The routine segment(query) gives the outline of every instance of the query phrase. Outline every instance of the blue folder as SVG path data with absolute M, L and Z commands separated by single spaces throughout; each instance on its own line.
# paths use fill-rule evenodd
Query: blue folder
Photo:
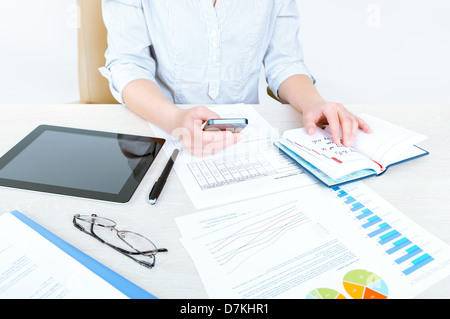
M 14 211 L 10 213 L 20 220 L 63 251 L 71 256 L 98 276 L 102 278 L 129 298 L 134 299 L 156 299 L 156 297 L 134 284 L 110 269 L 105 266 L 68 243 L 24 215 L 18 211 Z

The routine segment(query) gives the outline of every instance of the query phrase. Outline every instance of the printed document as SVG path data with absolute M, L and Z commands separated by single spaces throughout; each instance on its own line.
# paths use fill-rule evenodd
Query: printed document
M 291 159 L 278 150 L 273 144 L 279 137 L 278 131 L 271 127 L 263 117 L 251 106 L 241 105 L 235 105 L 215 106 L 210 108 L 224 118 L 248 118 L 249 125 L 241 132 L 245 135 L 245 139 L 219 153 L 210 156 L 199 158 L 192 155 L 184 149 L 180 141 L 157 127 L 149 123 L 155 135 L 167 139 L 163 149 L 168 157 L 176 146 L 181 150 L 175 164 L 174 169 L 195 207 L 199 209 L 214 206 L 276 192 L 317 183 L 312 177 L 307 174 Z
M 176 221 L 182 235 L 181 241 L 193 260 L 210 298 L 286 298 L 329 299 L 367 299 L 410 298 L 430 287 L 450 274 L 450 248 L 406 217 L 361 182 L 357 182 L 346 186 L 330 188 L 320 185 L 313 185 L 179 217 Z
M 120 299 L 128 297 L 95 274 L 72 257 L 61 250 L 11 214 L 3 214 L 0 218 L 0 299 L 41 299 L 108 298 Z

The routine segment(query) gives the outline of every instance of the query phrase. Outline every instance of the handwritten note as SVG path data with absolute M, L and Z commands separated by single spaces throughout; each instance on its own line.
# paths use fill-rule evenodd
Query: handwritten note
M 334 143 L 329 133 L 321 129 L 317 129 L 314 135 L 309 135 L 303 127 L 298 129 L 290 130 L 284 133 L 282 143 L 300 156 L 305 160 L 309 162 L 332 178 L 337 178 L 358 169 L 370 168 L 379 169 L 374 162 L 353 148 L 342 145 L 338 145 Z

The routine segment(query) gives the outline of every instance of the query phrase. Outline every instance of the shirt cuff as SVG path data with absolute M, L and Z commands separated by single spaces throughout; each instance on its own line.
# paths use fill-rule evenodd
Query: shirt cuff
M 119 103 L 124 104 L 122 94 L 124 89 L 131 81 L 139 79 L 147 79 L 156 83 L 156 80 L 153 74 L 149 71 L 142 68 L 126 65 L 117 64 L 110 67 L 111 68 L 102 67 L 98 69 L 101 74 L 109 81 L 109 87 L 111 92 L 113 96 Z

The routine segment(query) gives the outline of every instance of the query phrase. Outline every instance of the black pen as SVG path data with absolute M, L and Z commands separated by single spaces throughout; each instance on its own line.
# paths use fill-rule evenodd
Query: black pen
M 179 151 L 178 149 L 174 149 L 174 150 L 165 167 L 161 175 L 155 183 L 153 187 L 150 192 L 148 200 L 151 205 L 155 204 L 164 186 L 172 168 L 176 158 L 177 158 Z

